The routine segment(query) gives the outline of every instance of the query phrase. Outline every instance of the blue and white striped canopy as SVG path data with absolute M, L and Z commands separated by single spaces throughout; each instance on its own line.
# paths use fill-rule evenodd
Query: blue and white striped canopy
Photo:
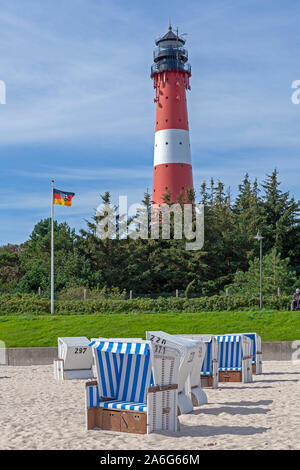
M 218 352 L 219 370 L 240 370 L 242 366 L 242 335 L 221 335 L 216 337 L 219 344 Z
M 254 333 L 241 333 L 246 337 L 247 337 L 251 340 L 250 353 L 250 354 L 253 358 L 253 363 L 256 363 L 256 359 L 257 341 L 257 335 L 254 331 Z M 241 334 L 236 334 L 232 336 L 238 336 Z
M 149 343 L 143 341 L 133 342 L 108 341 L 99 339 L 91 342 L 90 345 L 95 351 L 95 356 L 98 386 L 100 396 L 130 402 L 144 403 L 146 400 L 146 392 L 153 380 L 152 367 L 150 357 L 150 348 Z
M 206 354 L 203 362 L 202 367 L 201 373 L 206 374 L 212 374 L 212 363 L 211 361 L 212 343 L 211 341 L 206 343 L 207 348 L 206 350 Z
M 98 350 L 98 351 L 115 353 L 120 354 L 148 355 L 149 349 L 149 344 L 140 342 L 135 343 L 133 342 L 117 342 L 103 341 L 93 341 L 89 346 L 94 348 Z
M 256 334 L 254 333 L 246 333 L 245 336 L 249 338 L 250 338 L 251 342 L 251 354 L 255 361 L 256 349 Z
M 217 337 L 217 341 L 221 343 L 226 342 L 240 342 L 242 338 L 241 337 L 240 335 L 220 335 L 218 336 Z

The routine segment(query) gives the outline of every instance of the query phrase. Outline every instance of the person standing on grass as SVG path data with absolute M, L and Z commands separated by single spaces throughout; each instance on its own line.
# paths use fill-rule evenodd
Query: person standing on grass
M 292 310 L 298 310 L 300 301 L 300 289 L 296 289 L 296 291 L 293 296 L 292 303 Z

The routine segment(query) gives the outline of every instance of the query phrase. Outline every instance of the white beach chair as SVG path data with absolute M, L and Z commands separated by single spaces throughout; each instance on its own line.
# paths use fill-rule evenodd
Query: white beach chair
M 171 347 L 177 349 L 180 354 L 180 362 L 178 378 L 178 405 L 180 413 L 183 414 L 189 413 L 193 411 L 194 406 L 199 406 L 207 403 L 207 398 L 206 394 L 201 387 L 200 372 L 205 354 L 206 348 L 204 342 L 197 340 L 192 340 L 178 336 L 174 336 L 161 331 L 148 331 L 146 334 L 146 338 L 152 342 L 157 348 L 164 346 Z
M 252 341 L 251 351 L 252 359 L 252 368 L 253 366 L 252 372 L 257 375 L 263 374 L 262 373 L 262 368 L 263 362 L 262 353 L 262 346 L 261 337 L 256 333 L 245 333 L 247 337 L 249 337 Z
M 212 335 L 190 334 L 184 334 L 182 335 L 174 335 L 176 336 L 180 336 L 184 338 L 203 341 L 206 345 L 206 350 L 200 373 L 201 379 L 201 387 L 203 388 L 210 387 L 216 389 L 218 388 L 218 345 L 216 337 Z
M 252 367 L 251 344 L 251 340 L 243 334 L 237 334 L 233 335 L 220 335 L 216 336 L 219 348 L 218 354 L 219 368 L 219 382 L 241 382 L 245 383 L 252 382 Z
M 178 431 L 177 406 L 179 355 L 177 351 L 171 348 L 165 347 L 158 350 L 148 341 L 129 339 L 115 341 L 100 338 L 90 344 L 95 359 L 97 381 L 86 382 L 86 423 L 87 429 L 97 428 L 125 432 L 145 434 L 162 430 Z
M 90 379 L 94 377 L 93 370 L 93 357 L 92 352 L 89 346 L 90 341 L 85 337 L 58 337 L 58 359 L 54 361 L 54 378 L 57 380 L 84 379 Z

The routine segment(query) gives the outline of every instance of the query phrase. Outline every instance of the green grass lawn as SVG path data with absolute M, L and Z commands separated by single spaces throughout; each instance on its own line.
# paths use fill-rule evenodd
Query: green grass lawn
M 261 335 L 263 341 L 292 341 L 300 338 L 300 312 L 283 312 L 266 310 L 253 312 L 244 311 L 224 312 L 178 313 L 171 312 L 165 313 L 142 313 L 118 314 L 112 313 L 92 315 L 47 315 L 43 316 L 31 315 L 0 316 L 0 340 L 5 342 L 6 347 L 57 346 L 57 336 L 85 336 L 89 338 L 102 336 L 107 337 L 138 337 L 145 338 L 145 330 L 162 330 L 172 334 L 185 333 L 210 333 L 215 334 L 254 331 Z

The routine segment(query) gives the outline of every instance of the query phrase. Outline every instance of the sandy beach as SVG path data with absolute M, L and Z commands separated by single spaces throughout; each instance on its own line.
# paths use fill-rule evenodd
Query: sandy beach
M 145 435 L 139 435 L 101 431 L 86 431 L 84 411 L 84 381 L 69 381 L 62 383 L 53 380 L 53 366 L 10 367 L 0 366 L 0 449 L 92 449 L 105 450 L 118 449 L 122 450 L 141 449 L 187 450 L 200 449 L 300 449 L 300 365 L 289 362 L 272 362 L 264 362 L 264 375 L 254 376 L 253 384 L 221 384 L 218 390 L 206 389 L 209 403 L 195 410 L 192 414 L 179 416 L 181 427 L 179 434 L 167 433 Z

